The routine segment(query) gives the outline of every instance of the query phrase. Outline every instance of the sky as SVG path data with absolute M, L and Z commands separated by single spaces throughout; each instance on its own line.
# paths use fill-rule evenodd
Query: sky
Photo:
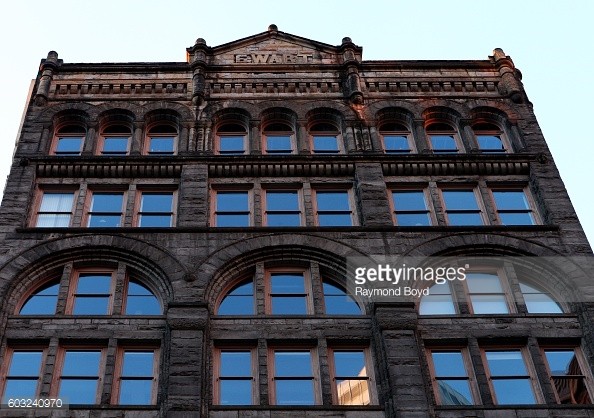
M 371 0 L 365 3 L 351 0 L 248 1 L 124 0 L 93 2 L 81 0 L 63 0 L 45 1 L 22 0 L 18 2 L 3 2 L 0 6 L 0 50 L 4 57 L 0 69 L 0 126 L 4 127 L 0 134 L 0 185 L 2 189 L 11 164 L 11 158 L 31 79 L 35 78 L 40 61 L 52 49 L 67 63 L 94 62 L 147 62 L 185 61 L 186 47 L 192 46 L 197 38 L 204 38 L 210 47 L 265 31 L 270 24 L 276 24 L 279 30 L 333 45 L 339 45 L 343 37 L 348 36 L 363 49 L 363 60 L 487 59 L 495 47 L 501 47 L 522 72 L 524 85 L 555 161 L 590 243 L 594 243 L 594 194 L 590 193 L 587 168 L 592 166 L 589 156 L 594 154 L 594 130 L 580 128 L 593 115 L 594 83 L 591 77 L 594 67 L 594 56 L 592 52 L 594 0 L 500 0 L 493 2 L 470 0 Z

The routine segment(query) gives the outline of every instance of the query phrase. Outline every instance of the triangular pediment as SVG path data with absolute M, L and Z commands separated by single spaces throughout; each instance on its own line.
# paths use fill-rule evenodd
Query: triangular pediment
M 268 31 L 211 48 L 207 47 L 206 60 L 210 65 L 278 65 L 319 64 L 339 64 L 344 62 L 344 49 L 340 46 L 335 46 L 301 37 L 276 30 L 268 30 Z M 356 59 L 361 60 L 361 48 L 351 44 L 355 50 Z M 196 51 L 196 46 L 187 50 L 191 56 Z

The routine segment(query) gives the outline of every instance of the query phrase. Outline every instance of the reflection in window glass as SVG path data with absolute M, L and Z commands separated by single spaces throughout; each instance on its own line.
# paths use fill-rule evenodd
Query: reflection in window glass
M 28 399 L 34 399 L 37 394 L 38 383 L 41 373 L 41 364 L 43 353 L 41 350 L 22 350 L 14 350 L 10 361 L 10 365 L 5 379 L 4 392 L 2 395 L 2 404 L 6 404 L 9 399 L 21 398 Z
M 400 226 L 427 226 L 431 225 L 431 221 L 428 210 L 424 192 L 421 190 L 394 190 L 392 193 L 394 208 L 394 212 L 397 224 Z
M 266 134 L 266 153 L 271 154 L 291 154 L 293 151 L 292 146 L 291 135 L 273 134 Z
M 361 315 L 362 313 L 361 309 L 352 297 L 342 288 L 337 285 L 324 281 L 323 286 L 324 295 L 325 313 L 333 315 Z
M 218 191 L 216 195 L 215 222 L 217 227 L 234 227 L 249 226 L 250 222 L 250 215 L 248 193 L 247 191 Z
M 245 145 L 244 147 L 245 138 L 243 135 L 239 136 L 230 135 L 220 136 L 219 141 L 219 153 L 223 155 L 241 155 L 245 153 Z
M 151 137 L 149 140 L 149 144 L 148 155 L 173 155 L 174 153 L 175 137 Z
M 123 356 L 123 361 L 120 379 L 119 405 L 148 405 L 152 404 L 152 398 L 154 382 L 154 351 L 129 351 L 125 350 Z
M 254 293 L 253 282 L 251 279 L 250 281 L 241 283 L 232 289 L 224 298 L 219 306 L 218 313 L 220 315 L 254 315 Z
M 523 190 L 494 190 L 493 195 L 498 215 L 500 220 L 503 225 L 531 225 L 535 224 L 533 214 L 525 194 Z
M 121 225 L 122 210 L 123 204 L 123 193 L 103 192 L 94 192 L 92 198 L 91 209 L 89 213 L 88 227 L 120 227 Z
M 421 315 L 452 315 L 456 314 L 456 310 L 454 304 L 450 286 L 448 283 L 443 283 L 434 285 L 429 289 L 429 294 L 422 297 L 420 302 L 419 313 Z
M 313 145 L 313 154 L 335 154 L 339 153 L 338 139 L 337 136 L 331 135 L 326 135 L 322 136 L 316 135 L 312 137 Z
M 74 300 L 73 315 L 105 315 L 109 314 L 111 294 L 111 274 L 107 273 L 103 274 L 99 273 L 81 273 L 78 278 L 76 292 L 74 296 Z
M 544 351 L 552 382 L 556 392 L 558 402 L 562 404 L 591 404 L 591 400 L 586 386 L 586 382 L 574 349 L 548 349 Z
M 270 273 L 270 287 L 271 313 L 280 315 L 287 314 L 307 314 L 307 294 L 305 288 L 305 282 L 304 273 Z
M 59 283 L 53 282 L 52 283 L 45 285 L 30 296 L 22 307 L 19 313 L 22 315 L 54 315 L 56 311 L 59 287 Z
M 505 151 L 501 137 L 498 135 L 490 135 L 480 134 L 476 136 L 480 151 L 484 153 L 504 153 Z
M 253 394 L 254 383 L 252 361 L 252 353 L 248 350 L 221 350 L 220 357 L 219 386 L 219 404 L 224 405 L 251 405 L 253 402 L 254 392 Z
M 97 401 L 97 397 L 99 377 L 99 369 L 101 357 L 101 351 L 86 351 L 66 350 L 64 357 L 62 372 L 60 379 L 59 398 L 64 399 L 71 404 L 95 404 Z
M 443 190 L 442 192 L 449 225 L 460 226 L 483 225 L 483 221 L 481 215 L 481 211 L 479 207 L 473 190 Z
M 80 155 L 81 153 L 83 141 L 83 137 L 59 137 L 57 140 L 55 152 L 56 155 L 73 156 Z
M 350 205 L 348 191 L 320 191 L 322 190 L 316 192 L 317 214 L 317 218 L 319 226 L 352 226 L 352 213 Z
M 126 155 L 128 151 L 129 137 L 106 137 L 103 141 L 103 148 L 101 152 L 104 155 Z
M 301 213 L 299 201 L 299 195 L 298 191 L 272 191 L 270 190 L 266 192 L 266 226 L 301 226 Z
M 481 273 L 466 273 L 466 283 L 472 307 L 473 313 L 478 314 L 504 314 L 509 313 L 509 310 L 504 291 L 502 287 L 501 281 L 497 274 Z
M 449 154 L 458 153 L 457 145 L 455 139 L 453 135 L 430 135 L 431 145 L 434 153 Z
M 157 298 L 149 289 L 139 283 L 131 280 L 128 284 L 125 315 L 161 315 L 161 307 Z
M 530 376 L 527 370 L 526 365 L 520 350 L 510 350 L 506 351 L 486 351 L 485 354 L 487 361 L 496 404 L 500 405 L 519 404 L 535 404 L 536 400 L 532 386 Z
M 337 403 L 340 405 L 370 405 L 369 383 L 366 366 L 364 350 L 334 350 L 334 370 L 335 388 L 337 396 Z
M 68 227 L 70 223 L 74 199 L 74 193 L 52 192 L 44 192 L 37 216 L 36 227 Z
M 138 225 L 141 227 L 172 227 L 173 211 L 173 192 L 143 192 L 141 202 Z
M 563 313 L 562 309 L 556 301 L 548 294 L 532 286 L 530 286 L 524 283 L 520 283 L 520 287 L 526 304 L 527 311 L 530 313 L 553 313 L 551 314 Z
M 471 391 L 468 373 L 465 366 L 462 351 L 456 350 L 454 351 L 436 351 L 432 352 L 432 359 L 434 372 L 437 383 L 437 387 L 439 399 L 441 405 L 471 405 L 474 403 Z
M 275 404 L 280 405 L 311 405 L 315 404 L 314 386 L 314 379 L 312 370 L 311 353 L 308 349 L 307 351 L 274 351 L 274 366 Z

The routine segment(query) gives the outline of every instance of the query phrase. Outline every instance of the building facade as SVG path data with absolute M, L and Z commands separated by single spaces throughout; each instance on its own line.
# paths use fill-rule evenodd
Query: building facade
M 361 48 L 345 37 L 337 47 L 286 33 L 271 25 L 266 32 L 211 48 L 202 38 L 187 50 L 187 62 L 75 64 L 63 62 L 53 50 L 42 62 L 26 109 L 0 211 L 0 390 L 4 404 L 0 416 L 147 417 L 443 417 L 592 417 L 593 315 L 586 264 L 591 250 L 565 190 L 512 60 L 497 48 L 486 61 L 363 61 Z M 347 291 L 352 272 L 346 262 L 353 257 L 402 256 L 419 257 L 495 257 L 467 271 L 466 280 L 427 287 L 429 294 L 411 301 L 379 301 Z M 24 408 L 21 399 L 67 399 L 69 408 Z M 558 266 L 546 259 L 569 259 Z

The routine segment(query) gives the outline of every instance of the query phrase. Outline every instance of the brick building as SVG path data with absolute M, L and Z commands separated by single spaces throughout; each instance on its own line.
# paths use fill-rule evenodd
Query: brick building
M 200 38 L 187 51 L 187 62 L 74 64 L 63 62 L 53 50 L 43 61 L 31 92 L 0 211 L 0 389 L 5 403 L 14 398 L 67 398 L 70 411 L 51 411 L 56 416 L 95 417 L 419 417 L 592 417 L 593 316 L 584 265 L 570 261 L 552 272 L 535 259 L 592 254 L 524 91 L 519 70 L 500 48 L 484 61 L 363 61 L 361 48 L 345 37 L 337 47 L 286 33 L 272 25 L 265 32 L 211 48 Z M 347 258 L 373 256 L 493 256 L 500 260 L 469 271 L 465 282 L 435 285 L 420 302 L 373 302 L 347 293 Z M 24 416 L 25 412 L 4 406 L 0 416 Z M 506 263 L 509 255 L 526 259 L 522 267 Z

